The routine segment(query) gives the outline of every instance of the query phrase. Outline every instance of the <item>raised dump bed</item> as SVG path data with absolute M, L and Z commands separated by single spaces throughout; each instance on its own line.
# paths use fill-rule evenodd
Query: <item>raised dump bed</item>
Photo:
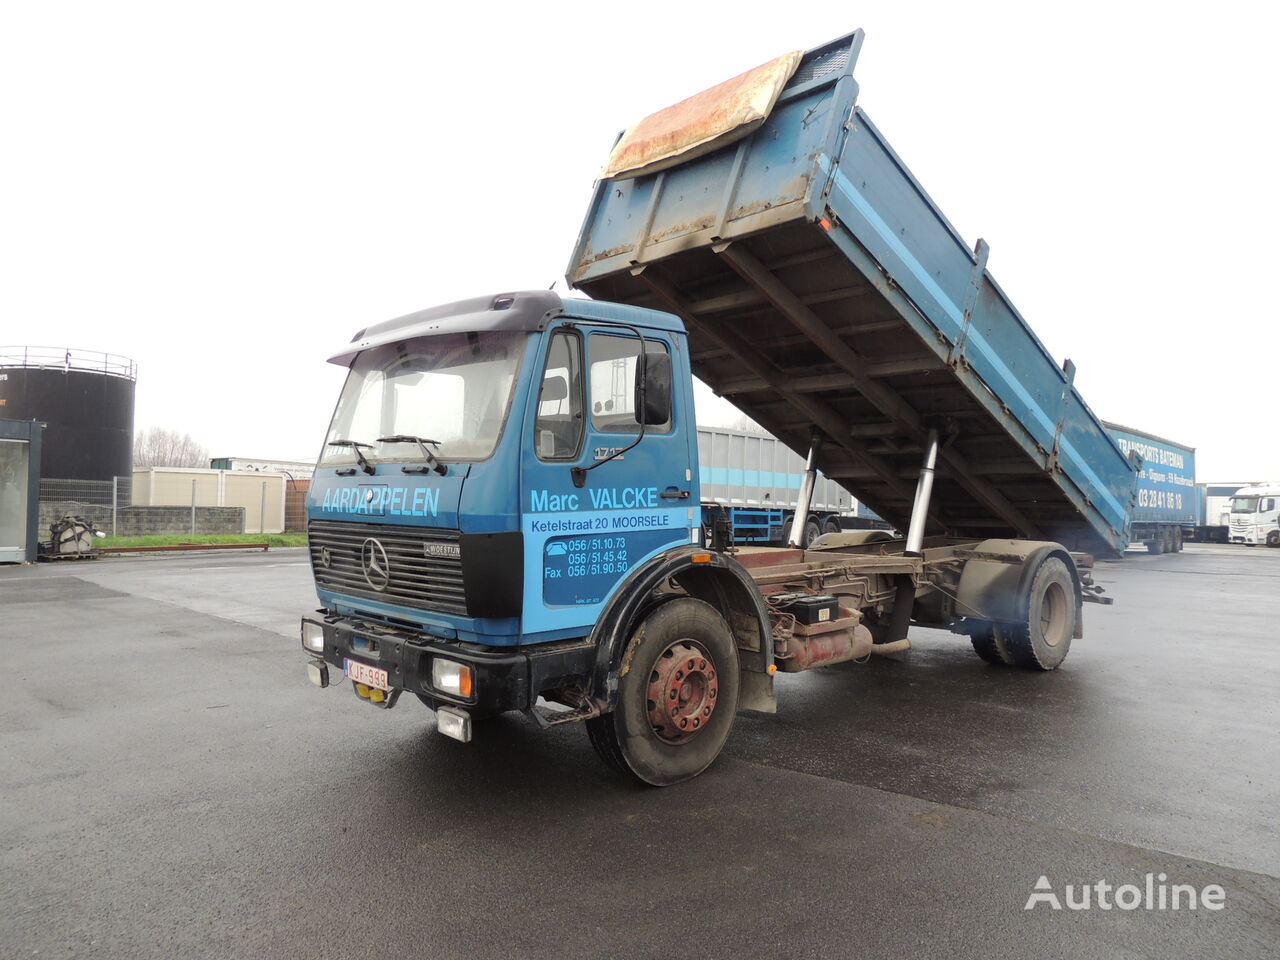
M 965 538 L 1014 537 L 1055 540 L 1073 549 L 1108 554 L 1124 550 L 1137 472 L 1072 386 L 1073 365 L 1059 367 L 987 271 L 984 242 L 971 251 L 861 109 L 852 73 L 863 36 L 859 31 L 804 54 L 763 123 L 745 137 L 654 172 L 599 181 L 568 272 L 568 281 L 594 298 L 665 309 L 682 317 L 689 330 L 694 373 L 799 453 L 807 452 L 814 428 L 822 434 L 817 466 L 903 530 L 909 523 L 917 474 L 930 429 L 943 437 L 927 532 Z M 657 125 L 695 127 L 717 115 L 717 97 L 733 95 L 732 82 L 655 115 Z

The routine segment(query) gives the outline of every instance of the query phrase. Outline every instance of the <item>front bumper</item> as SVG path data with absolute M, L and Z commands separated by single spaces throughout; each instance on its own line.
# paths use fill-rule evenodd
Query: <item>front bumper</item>
M 595 644 L 585 639 L 517 647 L 493 648 L 394 629 L 382 624 L 343 616 L 303 617 L 303 621 L 322 626 L 324 639 L 323 654 L 304 648 L 312 659 L 319 657 L 341 671 L 347 659 L 386 670 L 391 688 L 416 694 L 434 706 L 457 706 L 479 714 L 531 708 L 542 691 L 571 686 L 584 690 L 595 663 Z M 460 698 L 432 687 L 432 660 L 438 657 L 471 666 L 474 676 L 472 697 Z

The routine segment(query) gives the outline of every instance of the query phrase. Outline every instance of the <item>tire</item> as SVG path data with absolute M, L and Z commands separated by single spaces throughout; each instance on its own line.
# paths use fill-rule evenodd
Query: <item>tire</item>
M 804 549 L 808 549 L 812 544 L 822 533 L 820 526 L 815 519 L 808 519 L 805 525 L 802 540 L 802 545 Z
M 840 524 L 838 519 L 834 517 L 828 517 L 824 523 L 822 532 L 825 534 L 830 533 L 839 533 L 841 530 Z
M 1008 649 L 1003 632 L 996 625 L 989 622 L 984 622 L 979 626 L 975 626 L 974 632 L 969 635 L 975 653 L 984 661 L 995 666 L 1014 666 L 1014 660 Z
M 617 701 L 612 712 L 586 722 L 589 739 L 604 762 L 618 772 L 653 786 L 666 786 L 688 780 L 703 772 L 718 757 L 732 729 L 737 709 L 739 682 L 739 660 L 733 637 L 723 617 L 709 604 L 689 597 L 671 600 L 649 613 L 633 633 L 623 657 L 624 671 L 619 678 Z M 674 710 L 658 706 L 662 704 L 675 703 Z
M 1056 669 L 1064 660 L 1069 650 L 1075 626 L 1077 608 L 1075 583 L 1065 563 L 1059 557 L 1049 557 L 1042 562 L 1031 579 L 1027 600 L 1027 613 L 1025 621 L 1000 625 L 999 632 L 1014 663 L 1022 668 L 1046 670 Z
M 1182 529 L 1181 527 L 1175 527 L 1173 530 L 1173 552 L 1182 552 L 1184 543 Z
M 781 545 L 785 547 L 789 545 L 790 536 L 793 524 L 793 520 L 789 518 L 785 520 L 782 531 Z
M 1150 554 L 1159 555 L 1164 552 L 1164 541 L 1162 535 L 1158 535 L 1154 539 L 1147 542 L 1147 549 Z
M 1280 530 L 1276 530 L 1268 533 L 1266 541 L 1266 545 L 1269 547 L 1280 547 Z

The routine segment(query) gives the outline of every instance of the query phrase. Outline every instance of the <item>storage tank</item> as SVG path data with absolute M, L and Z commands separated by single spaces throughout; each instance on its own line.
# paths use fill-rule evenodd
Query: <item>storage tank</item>
M 0 417 L 15 420 L 37 420 L 48 424 L 43 437 L 42 476 L 46 478 L 102 481 L 131 476 L 136 366 L 132 360 L 115 354 L 47 347 L 0 347 Z

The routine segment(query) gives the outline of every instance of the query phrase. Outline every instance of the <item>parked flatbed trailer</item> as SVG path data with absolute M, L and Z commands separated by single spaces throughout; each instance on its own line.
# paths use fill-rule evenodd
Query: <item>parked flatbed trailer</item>
M 599 181 L 568 271 L 569 282 L 594 298 L 670 311 L 681 317 L 689 330 L 694 374 L 802 455 L 816 426 L 828 438 L 817 454 L 817 466 L 896 526 L 907 529 L 914 497 L 913 483 L 931 427 L 943 436 L 928 531 L 953 537 L 1017 537 L 1055 540 L 1073 549 L 1112 556 L 1124 550 L 1136 471 L 1072 385 L 1074 365 L 1058 366 L 986 269 L 987 245 L 982 241 L 971 251 L 860 107 L 852 74 L 863 35 L 860 30 L 806 54 L 763 125 L 735 144 L 648 175 Z

